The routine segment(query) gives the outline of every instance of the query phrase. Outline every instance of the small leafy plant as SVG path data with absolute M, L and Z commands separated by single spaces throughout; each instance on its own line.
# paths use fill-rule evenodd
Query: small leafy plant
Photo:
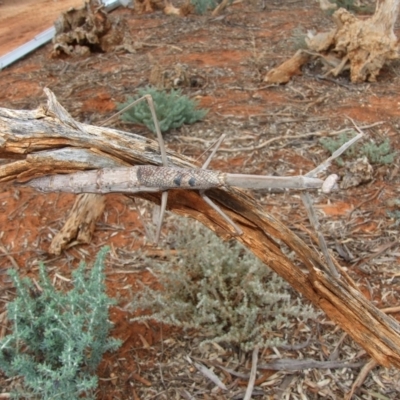
M 160 126 L 161 131 L 164 132 L 174 128 L 178 128 L 184 124 L 191 124 L 204 118 L 208 110 L 197 108 L 197 102 L 182 94 L 182 90 L 171 90 L 169 93 L 165 91 L 161 91 L 151 87 L 147 87 L 138 91 L 138 96 L 132 98 L 128 98 L 126 102 L 118 105 L 119 111 L 139 98 L 147 94 L 152 96 L 155 106 L 156 113 Z M 143 101 L 122 114 L 122 120 L 135 123 L 142 124 L 146 126 L 155 133 L 155 128 L 152 116 L 147 102 Z
M 360 5 L 354 0 L 332 0 L 331 3 L 337 5 L 337 8 L 344 8 L 350 12 L 358 14 L 373 14 L 374 12 L 374 7 L 370 5 Z M 331 10 L 328 14 L 332 15 L 335 10 Z
M 400 225 L 400 211 L 398 210 L 394 210 L 396 211 L 387 211 L 387 213 L 388 217 L 394 219 L 395 221 L 394 227 L 395 225 L 396 227 Z
M 392 211 L 388 210 L 386 212 L 389 218 L 391 218 L 395 220 L 394 226 L 396 226 L 396 227 L 400 225 L 400 210 L 399 212 L 400 204 L 400 199 L 391 199 L 389 202 L 390 206 L 398 209 L 396 209 Z
M 149 315 L 135 318 L 139 320 L 154 319 L 161 322 L 186 328 L 197 328 L 204 339 L 202 345 L 211 342 L 218 342 L 236 346 L 247 352 L 257 346 L 264 347 L 282 344 L 281 333 L 295 319 L 305 320 L 317 316 L 313 308 L 306 306 L 299 301 L 291 299 L 288 284 L 235 241 L 224 243 L 210 231 L 194 221 L 180 220 L 175 229 L 170 230 L 169 242 L 180 251 L 173 261 L 155 266 L 152 260 L 152 270 L 162 286 L 161 290 L 157 291 L 145 286 L 135 296 L 131 304 L 133 310 L 147 310 Z
M 119 348 L 120 341 L 108 337 L 112 324 L 108 319 L 108 307 L 114 303 L 105 293 L 103 268 L 107 248 L 103 248 L 99 253 L 91 271 L 87 273 L 84 262 L 72 273 L 74 286 L 67 294 L 57 291 L 51 283 L 42 263 L 39 267 L 39 285 L 43 291 L 39 291 L 29 278 L 21 279 L 15 270 L 10 270 L 10 275 L 16 288 L 17 294 L 15 300 L 8 305 L 8 317 L 13 323 L 13 332 L 0 340 L 0 369 L 10 377 L 22 376 L 24 391 L 15 393 L 15 397 L 70 400 L 79 398 L 83 393 L 90 399 L 92 391 L 97 387 L 97 377 L 93 375 L 105 352 Z
M 190 0 L 191 4 L 195 7 L 195 11 L 196 13 L 201 15 L 205 14 L 208 10 L 212 10 L 216 8 L 218 4 L 217 1 L 213 0 Z
M 306 40 L 307 34 L 302 27 L 296 27 L 292 32 L 291 38 L 289 39 L 294 50 L 304 49 L 308 49 L 308 46 Z
M 393 163 L 396 153 L 392 152 L 389 139 L 386 139 L 379 145 L 374 142 L 370 142 L 361 146 L 356 143 L 343 154 L 352 158 L 366 156 L 371 164 L 388 164 Z M 320 139 L 321 145 L 332 154 L 344 144 L 355 136 L 355 134 L 342 133 L 337 139 L 329 138 L 324 138 Z M 337 158 L 336 161 L 341 167 L 344 163 L 342 158 Z
M 354 13 L 361 14 L 373 14 L 375 10 L 375 9 L 374 5 L 366 5 L 358 4 L 361 2 L 357 2 L 354 0 L 335 0 L 339 7 L 342 7 Z
M 372 164 L 390 164 L 394 161 L 395 153 L 391 152 L 391 148 L 390 144 L 389 139 L 385 139 L 380 145 L 375 144 L 377 143 L 372 142 L 364 144 L 361 149 L 361 153 L 366 156 Z
M 195 10 L 196 13 L 201 15 L 205 14 L 208 10 L 213 10 L 219 6 L 222 2 L 222 0 L 190 0 L 190 3 L 194 6 Z M 228 6 L 232 4 L 233 0 L 229 0 L 227 4 L 224 6 Z
M 322 146 L 328 151 L 332 154 L 337 150 L 343 145 L 353 138 L 356 135 L 353 133 L 349 134 L 345 132 L 339 135 L 336 139 L 328 137 L 326 138 L 321 138 L 319 141 Z M 347 149 L 344 155 L 351 157 L 351 158 L 356 156 L 356 144 Z M 339 166 L 343 166 L 344 164 L 343 159 L 340 157 L 335 160 Z

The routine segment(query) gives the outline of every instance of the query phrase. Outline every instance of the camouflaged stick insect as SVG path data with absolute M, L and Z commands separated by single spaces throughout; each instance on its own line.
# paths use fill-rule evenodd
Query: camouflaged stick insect
M 225 173 L 206 169 L 223 138 L 222 136 L 211 154 L 201 168 L 182 168 L 169 165 L 163 140 L 153 101 L 151 95 L 146 95 L 121 110 L 102 124 L 104 125 L 139 102 L 144 100 L 148 102 L 153 119 L 160 148 L 161 157 L 163 166 L 145 165 L 117 168 L 106 168 L 97 170 L 80 172 L 67 175 L 58 175 L 33 179 L 25 184 L 44 192 L 58 191 L 76 193 L 109 193 L 113 192 L 131 194 L 141 192 L 162 192 L 160 212 L 155 240 L 156 244 L 159 239 L 168 197 L 168 190 L 172 189 L 193 190 L 199 190 L 201 197 L 235 229 L 236 234 L 241 235 L 243 231 L 204 193 L 208 189 L 219 187 L 237 187 L 251 189 L 276 189 L 297 190 L 320 189 L 327 194 L 336 188 L 337 176 L 331 175 L 325 180 L 313 177 L 315 171 L 319 171 L 327 166 L 326 162 L 312 171 L 311 176 L 301 176 L 279 177 L 271 176 Z M 348 147 L 346 143 L 343 147 Z
M 192 189 L 193 185 L 196 180 L 201 197 L 217 212 L 229 223 L 233 226 L 237 234 L 241 235 L 242 231 L 209 197 L 205 195 L 203 187 L 208 180 L 206 175 L 201 176 L 197 173 L 197 179 L 195 174 L 188 176 L 184 169 L 174 168 L 172 175 L 170 169 L 164 170 L 159 167 L 155 167 L 158 169 L 150 168 L 149 175 L 144 174 L 143 179 L 143 184 L 149 183 L 151 188 L 154 184 L 159 187 L 159 191 L 164 187 L 166 188 L 162 191 L 161 204 L 158 219 L 156 234 L 154 242 L 157 244 L 160 238 L 162 225 L 166 209 L 168 197 L 168 189 L 175 188 Z M 147 94 L 128 105 L 108 119 L 103 122 L 102 126 L 109 122 L 118 116 L 127 111 L 141 101 L 146 100 L 148 103 L 154 123 L 160 150 L 163 167 L 168 168 L 168 161 L 165 146 L 155 108 L 151 95 Z M 203 171 L 208 166 L 211 160 L 221 143 L 225 135 L 222 135 L 215 146 L 212 152 L 201 168 Z M 138 167 L 137 176 L 140 177 L 142 172 L 146 172 L 146 170 Z M 140 211 L 137 206 L 138 212 L 141 218 Z M 173 182 L 173 187 L 168 186 Z

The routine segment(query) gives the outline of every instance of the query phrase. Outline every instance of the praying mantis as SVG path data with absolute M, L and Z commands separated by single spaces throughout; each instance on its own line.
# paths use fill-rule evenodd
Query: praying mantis
M 236 187 L 255 190 L 266 189 L 305 190 L 320 189 L 325 193 L 329 193 L 337 188 L 337 175 L 330 175 L 324 180 L 315 177 L 318 173 L 327 168 L 331 161 L 336 158 L 361 137 L 362 132 L 344 145 L 322 164 L 305 175 L 283 177 L 260 175 L 226 173 L 207 169 L 212 158 L 215 154 L 224 137 L 221 136 L 210 155 L 201 168 L 179 168 L 169 164 L 164 143 L 153 100 L 150 95 L 145 95 L 125 107 L 110 118 L 103 122 L 103 126 L 141 101 L 147 101 L 151 112 L 160 149 L 163 166 L 145 165 L 139 165 L 130 167 L 110 168 L 79 172 L 71 174 L 48 176 L 34 179 L 24 184 L 43 192 L 98 193 L 117 193 L 132 194 L 142 192 L 162 192 L 159 218 L 154 242 L 158 243 L 168 199 L 168 191 L 172 189 L 189 190 L 198 190 L 203 200 L 225 219 L 234 229 L 237 235 L 242 235 L 242 230 L 205 193 L 207 189 L 229 187 Z

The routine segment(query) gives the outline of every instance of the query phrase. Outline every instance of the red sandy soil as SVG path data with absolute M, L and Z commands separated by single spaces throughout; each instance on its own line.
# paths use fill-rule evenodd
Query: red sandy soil
M 50 27 L 61 13 L 71 7 L 79 7 L 83 4 L 83 0 L 20 0 L 16 1 L 10 0 L 2 0 L 0 3 L 0 57 L 22 45 Z

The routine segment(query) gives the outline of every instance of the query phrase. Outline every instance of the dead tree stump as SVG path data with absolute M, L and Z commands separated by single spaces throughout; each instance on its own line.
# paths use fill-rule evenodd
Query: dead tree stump
M 325 65 L 325 76 L 331 75 L 336 76 L 349 69 L 351 82 L 358 83 L 367 81 L 371 82 L 375 81 L 384 64 L 391 60 L 399 58 L 397 38 L 394 33 L 394 27 L 398 14 L 400 0 L 378 0 L 374 16 L 362 21 L 341 7 L 333 15 L 333 19 L 336 25 L 336 29 L 314 35 L 310 33 L 306 39 L 308 50 L 300 50 L 292 59 L 269 71 L 263 81 L 270 83 L 287 83 L 293 75 L 297 74 L 302 64 L 308 61 L 310 57 L 319 58 Z M 304 56 L 299 58 L 299 53 Z M 293 63 L 297 65 L 293 69 Z

